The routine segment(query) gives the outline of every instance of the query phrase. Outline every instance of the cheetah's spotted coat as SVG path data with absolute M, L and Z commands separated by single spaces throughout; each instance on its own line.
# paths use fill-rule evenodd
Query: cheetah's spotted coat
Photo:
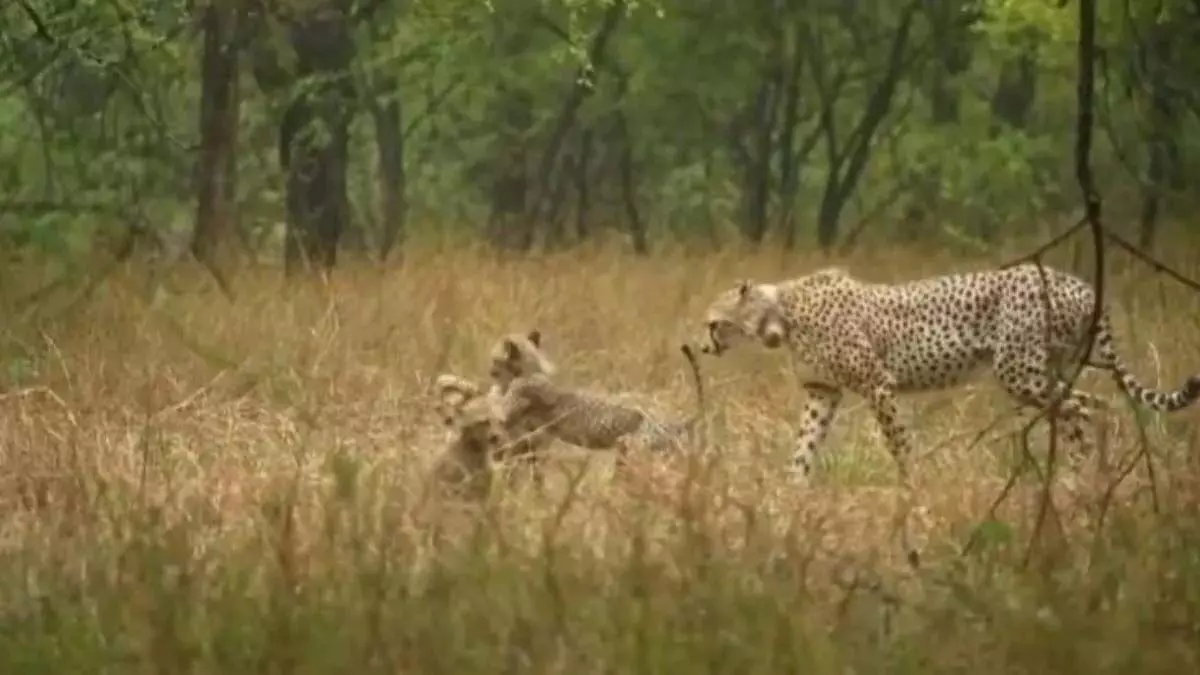
M 504 416 L 508 421 L 520 420 L 522 426 L 532 426 L 564 442 L 588 449 L 616 449 L 621 455 L 635 447 L 657 452 L 682 450 L 687 446 L 703 413 L 704 399 L 703 386 L 697 363 L 690 347 L 684 346 L 684 353 L 690 365 L 697 396 L 699 409 L 694 415 L 681 422 L 666 422 L 637 406 L 618 401 L 612 396 L 563 385 L 540 373 L 518 377 L 512 381 L 503 397 Z
M 895 394 L 953 387 L 987 365 L 1008 394 L 1023 405 L 1044 407 L 1065 388 L 1054 367 L 1071 359 L 1091 324 L 1095 290 L 1084 280 L 1059 270 L 1026 264 L 1006 269 L 940 276 L 896 284 L 869 283 L 855 278 L 839 268 L 824 269 L 810 275 L 778 283 L 741 283 L 717 297 L 707 310 L 702 352 L 718 356 L 742 342 L 755 341 L 773 349 L 786 343 L 810 371 L 804 384 L 809 395 L 790 469 L 807 476 L 846 390 L 866 398 L 904 476 L 909 446 L 906 427 L 898 420 Z M 1109 317 L 1105 311 L 1095 328 L 1093 347 L 1087 366 L 1109 371 L 1118 385 L 1134 399 L 1157 411 L 1174 411 L 1192 404 L 1200 394 L 1200 376 L 1193 376 L 1178 390 L 1163 393 L 1144 386 L 1131 374 L 1115 352 Z M 1072 389 L 1062 400 L 1059 411 L 1071 439 L 1081 442 L 1093 397 Z

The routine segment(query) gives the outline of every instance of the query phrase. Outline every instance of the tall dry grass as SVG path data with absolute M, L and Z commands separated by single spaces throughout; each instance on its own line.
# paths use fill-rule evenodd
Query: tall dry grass
M 869 413 L 849 398 L 834 427 L 815 484 L 799 490 L 780 476 L 804 397 L 782 354 L 746 353 L 704 363 L 710 396 L 708 446 L 682 459 L 640 463 L 615 475 L 605 454 L 566 450 L 551 464 L 548 489 L 507 481 L 482 507 L 460 504 L 426 491 L 425 475 L 443 440 L 426 389 L 438 371 L 484 378 L 486 348 L 500 333 L 538 327 L 567 382 L 638 393 L 666 414 L 684 415 L 695 406 L 677 344 L 691 332 L 710 297 L 738 277 L 783 278 L 828 262 L 812 256 L 666 254 L 647 261 L 603 251 L 506 262 L 473 252 L 413 252 L 398 269 L 346 265 L 328 282 L 285 283 L 274 269 L 244 272 L 232 304 L 196 274 L 177 272 L 168 282 L 175 292 L 147 304 L 139 271 L 123 269 L 86 296 L 65 292 L 17 315 L 0 332 L 5 381 L 0 405 L 0 672 L 344 673 L 349 672 L 807 672 L 1190 672 L 1200 667 L 1200 472 L 1196 457 L 1196 412 L 1134 416 L 1110 382 L 1091 376 L 1084 381 L 1113 404 L 1103 429 L 1107 471 L 1084 469 L 1055 486 L 1048 525 L 1034 529 L 1041 486 L 1027 477 L 989 514 L 1021 452 L 1013 435 L 1024 421 L 987 377 L 955 391 L 905 398 L 904 407 L 920 455 L 907 531 L 923 555 L 919 570 L 906 566 L 895 523 L 902 506 L 893 467 Z M 1174 386 L 1200 364 L 1199 297 L 1119 260 L 1109 285 L 1124 354 L 1147 383 Z M 835 261 L 868 278 L 898 280 L 990 263 L 888 249 Z M 1115 490 L 1106 490 L 1122 462 L 1134 466 Z M 1032 454 L 1044 457 L 1045 432 L 1033 433 Z M 1200 264 L 1180 256 L 1184 270 L 1200 277 Z M 978 446 L 970 440 L 995 423 Z

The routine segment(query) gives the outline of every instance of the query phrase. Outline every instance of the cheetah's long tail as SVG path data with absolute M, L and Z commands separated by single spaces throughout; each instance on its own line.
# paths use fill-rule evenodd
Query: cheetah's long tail
M 706 400 L 702 375 L 700 371 L 699 362 L 694 351 L 690 345 L 685 343 L 681 346 L 681 350 L 688 362 L 693 379 L 697 402 L 697 409 L 693 416 L 684 423 L 685 428 L 691 431 L 694 438 L 699 425 L 704 421 L 706 410 Z
M 1152 409 L 1163 412 L 1173 412 L 1189 406 L 1200 399 L 1200 375 L 1193 375 L 1178 389 L 1166 392 L 1153 389 L 1141 383 L 1117 355 L 1109 321 L 1104 317 L 1097 333 L 1096 346 L 1100 362 L 1109 368 L 1114 379 L 1120 388 L 1135 400 Z

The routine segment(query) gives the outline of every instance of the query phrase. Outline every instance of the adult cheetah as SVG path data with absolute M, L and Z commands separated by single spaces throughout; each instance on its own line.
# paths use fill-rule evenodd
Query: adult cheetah
M 1041 408 L 1063 393 L 1066 383 L 1055 373 L 1079 350 L 1092 324 L 1094 290 L 1088 282 L 1066 272 L 1030 263 L 1003 269 L 931 277 L 897 284 L 871 283 L 854 278 L 840 268 L 828 268 L 803 277 L 776 283 L 743 282 L 719 295 L 707 309 L 701 353 L 719 356 L 743 341 L 757 342 L 771 349 L 787 343 L 797 358 L 809 368 L 803 384 L 809 394 L 789 471 L 808 476 L 816 453 L 829 430 L 845 390 L 866 398 L 904 477 L 910 448 L 906 428 L 897 418 L 896 393 L 952 388 L 988 364 L 1002 387 L 1020 404 Z M 1093 348 L 1086 366 L 1109 371 L 1120 388 L 1144 405 L 1159 411 L 1175 411 L 1192 404 L 1200 395 L 1200 376 L 1192 375 L 1180 389 L 1165 393 L 1145 387 L 1127 370 L 1114 348 L 1109 316 L 1105 310 L 1094 327 Z M 1095 398 L 1073 389 L 1063 397 L 1059 410 L 1069 439 L 1079 444 Z

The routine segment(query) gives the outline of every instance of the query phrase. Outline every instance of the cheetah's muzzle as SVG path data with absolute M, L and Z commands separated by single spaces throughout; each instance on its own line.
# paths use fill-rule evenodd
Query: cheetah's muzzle
M 725 350 L 718 336 L 718 326 L 716 322 L 710 322 L 707 327 L 708 329 L 708 339 L 702 344 L 700 349 L 701 353 L 716 356 L 720 356 Z

